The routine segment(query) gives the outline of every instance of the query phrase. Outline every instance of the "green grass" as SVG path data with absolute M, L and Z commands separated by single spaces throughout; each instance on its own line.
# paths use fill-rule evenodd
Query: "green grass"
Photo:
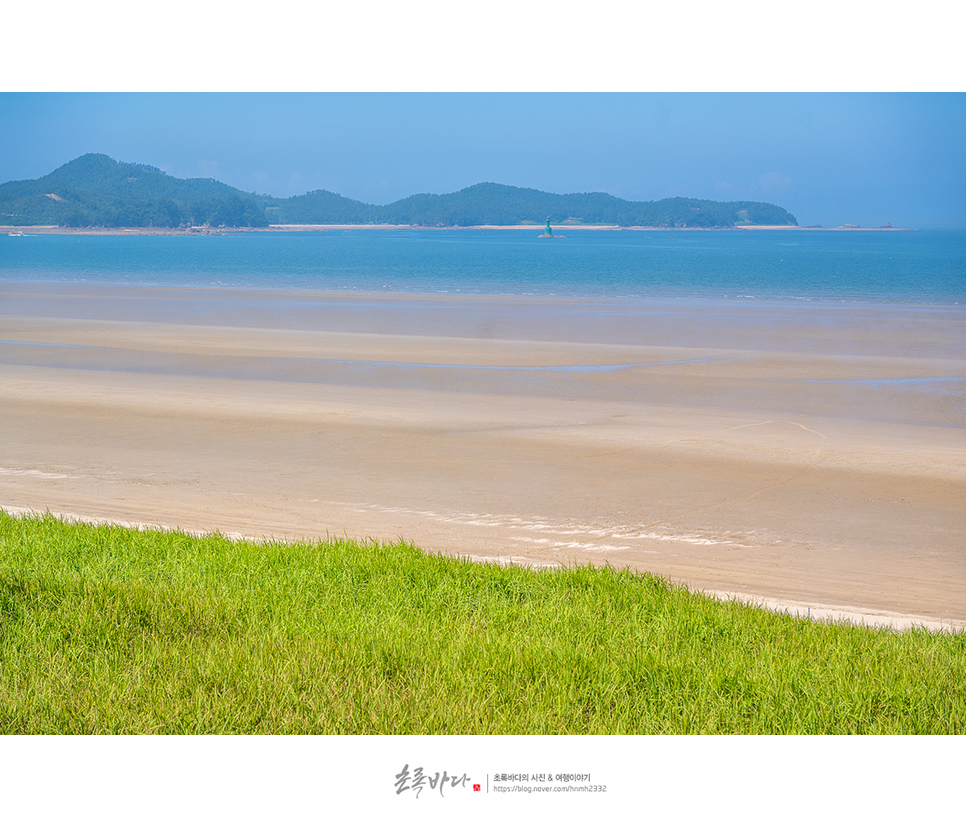
M 624 734 L 629 733 L 962 733 L 966 728 L 966 636 L 911 631 L 900 633 L 807 621 L 696 595 L 651 576 L 590 566 L 551 572 L 478 564 L 427 554 L 411 546 L 335 541 L 307 544 L 231 542 L 223 538 L 66 523 L 49 516 L 18 519 L 0 512 L 0 733 Z

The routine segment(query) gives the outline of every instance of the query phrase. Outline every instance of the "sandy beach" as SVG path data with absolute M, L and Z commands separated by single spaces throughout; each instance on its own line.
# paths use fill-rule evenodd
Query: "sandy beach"
M 0 283 L 0 507 L 249 536 L 295 539 L 341 536 L 408 541 L 450 554 L 544 565 L 593 562 L 659 573 L 699 589 L 828 610 L 864 611 L 956 625 L 966 620 L 966 313 L 958 307 L 512 299 Z

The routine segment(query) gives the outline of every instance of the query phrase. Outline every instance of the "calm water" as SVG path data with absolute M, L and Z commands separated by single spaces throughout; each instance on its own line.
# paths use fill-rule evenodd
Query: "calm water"
M 355 230 L 200 236 L 144 236 L 44 235 L 0 238 L 0 282 L 29 280 L 204 287 L 227 287 L 513 296 L 712 299 L 735 298 L 966 304 L 966 232 L 742 232 L 620 232 L 561 230 L 566 237 L 543 241 L 534 230 Z

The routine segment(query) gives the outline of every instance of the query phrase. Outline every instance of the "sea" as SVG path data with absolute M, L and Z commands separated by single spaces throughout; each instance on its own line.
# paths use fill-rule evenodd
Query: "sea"
M 768 301 L 966 305 L 966 231 L 796 230 L 557 230 L 559 236 L 548 240 L 535 230 L 350 229 L 196 235 L 0 235 L 0 282 L 55 282 L 208 288 L 231 288 L 340 292 L 567 298 L 746 299 Z

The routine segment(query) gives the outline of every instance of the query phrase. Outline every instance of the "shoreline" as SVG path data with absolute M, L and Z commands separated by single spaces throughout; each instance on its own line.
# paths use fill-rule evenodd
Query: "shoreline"
M 278 293 L 220 288 L 204 290 L 26 282 L 0 285 L 5 300 L 0 315 L 0 432 L 6 447 L 0 470 L 0 506 L 44 508 L 152 526 L 229 531 L 251 537 L 405 539 L 429 551 L 546 565 L 604 563 L 667 576 L 696 590 L 807 602 L 806 608 L 861 610 L 940 620 L 966 620 L 966 566 L 960 552 L 966 533 L 966 430 L 961 422 L 966 353 L 961 308 L 792 305 L 763 312 L 762 305 L 596 303 L 591 311 L 578 300 Z
M 856 625 L 876 629 L 886 629 L 898 632 L 919 628 L 936 633 L 956 633 L 966 630 L 966 620 L 912 615 L 897 612 L 855 607 L 829 605 L 818 602 L 771 598 L 753 594 L 691 587 L 684 584 L 690 591 L 724 602 L 734 601 L 779 614 L 787 614 L 798 619 L 808 619 L 818 623 L 825 622 Z M 48 513 L 59 520 L 73 523 L 120 527 L 135 530 L 159 530 L 163 532 L 178 532 L 197 537 L 214 534 L 230 540 L 269 544 L 280 540 L 293 543 L 305 542 L 304 538 L 281 539 L 277 537 L 268 538 L 209 529 L 187 529 L 183 527 L 160 527 L 142 522 L 86 515 L 68 511 L 60 512 L 12 506 L 0 506 L 0 511 L 16 518 L 40 517 Z M 534 570 L 557 569 L 569 567 L 561 564 L 552 565 L 523 558 L 489 557 L 443 553 L 444 557 L 488 564 L 522 567 Z
M 338 231 L 441 231 L 474 230 L 541 231 L 545 225 L 505 225 L 433 226 L 378 224 L 279 224 L 266 227 L 195 227 L 171 229 L 158 227 L 72 227 L 50 226 L 0 226 L 0 235 L 17 236 L 66 235 L 168 236 L 232 235 L 273 232 Z M 703 232 L 760 231 L 872 231 L 887 232 L 920 231 L 916 229 L 886 226 L 864 227 L 849 225 L 835 227 L 807 226 L 672 227 L 562 224 L 554 227 L 559 231 L 644 231 L 669 233 L 698 231 Z M 558 238 L 566 235 L 553 235 Z

